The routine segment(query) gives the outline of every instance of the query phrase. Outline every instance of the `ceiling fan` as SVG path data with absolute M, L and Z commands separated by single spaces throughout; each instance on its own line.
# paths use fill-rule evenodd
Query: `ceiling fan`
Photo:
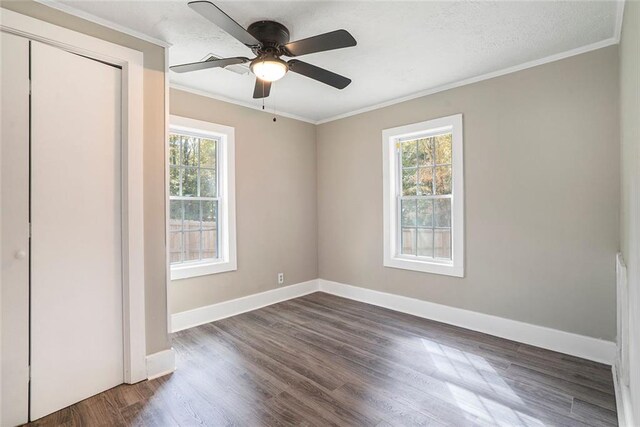
M 343 89 L 351 83 L 350 79 L 327 70 L 296 59 L 285 61 L 280 58 L 282 56 L 294 58 L 303 55 L 354 46 L 358 43 L 348 31 L 341 29 L 297 41 L 291 42 L 289 30 L 283 25 L 274 21 L 260 21 L 252 23 L 246 30 L 211 2 L 202 0 L 188 2 L 189 7 L 250 48 L 256 57 L 252 59 L 244 57 L 237 57 L 218 59 L 212 58 L 204 61 L 171 66 L 170 70 L 181 73 L 245 63 L 250 63 L 250 69 L 257 77 L 252 98 L 265 98 L 269 96 L 271 83 L 282 78 L 289 70 L 339 89 Z

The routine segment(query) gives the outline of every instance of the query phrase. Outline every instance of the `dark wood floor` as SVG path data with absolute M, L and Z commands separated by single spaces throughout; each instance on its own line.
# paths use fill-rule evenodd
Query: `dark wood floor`
M 173 338 L 178 367 L 172 375 L 130 386 L 123 385 L 40 420 L 36 425 L 140 425 L 157 426 L 228 425 L 251 426 L 291 425 L 390 426 L 428 425 L 440 426 L 495 425 L 505 426 L 574 425 L 604 426 L 617 425 L 612 377 L 609 367 L 588 361 L 321 293 L 311 295 L 177 333 Z

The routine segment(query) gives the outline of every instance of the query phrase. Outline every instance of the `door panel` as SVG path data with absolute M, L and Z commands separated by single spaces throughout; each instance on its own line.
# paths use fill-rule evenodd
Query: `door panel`
M 32 98 L 31 133 L 31 418 L 36 419 L 117 385 L 123 382 L 123 352 L 121 204 L 121 73 L 120 69 L 33 41 L 31 51 Z
M 2 272 L 1 276 L 2 294 L 1 318 L 2 354 L 1 414 L 0 425 L 18 425 L 27 422 L 28 412 L 29 302 L 29 118 L 29 40 L 13 35 L 0 32 L 1 72 L 0 82 L 1 102 L 1 132 L 0 153 L 1 163 L 0 192 Z

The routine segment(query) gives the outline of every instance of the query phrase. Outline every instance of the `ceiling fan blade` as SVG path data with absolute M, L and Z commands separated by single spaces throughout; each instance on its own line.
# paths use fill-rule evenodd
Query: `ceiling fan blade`
M 253 96 L 254 99 L 259 99 L 268 97 L 270 93 L 271 86 L 271 82 L 264 81 L 260 79 L 256 78 L 256 79 Z
M 321 82 L 339 89 L 343 89 L 351 83 L 351 79 L 345 77 L 319 67 L 297 60 L 290 60 L 288 63 L 290 71 L 292 71 L 310 78 Z
M 289 54 L 286 56 L 299 56 L 319 52 L 355 46 L 357 43 L 353 36 L 347 31 L 343 29 L 288 43 L 284 47 Z
M 259 46 L 261 43 L 248 32 L 239 24 L 211 2 L 205 0 L 189 1 L 188 6 L 201 15 L 244 44 L 250 47 Z
M 233 57 L 235 58 L 214 59 L 210 59 L 205 61 L 183 64 L 172 66 L 170 68 L 172 71 L 180 73 L 195 71 L 200 70 L 213 68 L 224 67 L 231 65 L 238 64 L 242 64 L 250 61 L 250 59 L 243 57 Z

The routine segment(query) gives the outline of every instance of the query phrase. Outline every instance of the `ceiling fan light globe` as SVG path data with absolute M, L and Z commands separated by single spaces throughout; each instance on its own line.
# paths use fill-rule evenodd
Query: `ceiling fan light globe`
M 250 68 L 257 78 L 269 82 L 273 82 L 279 80 L 287 73 L 288 69 L 287 63 L 277 58 L 270 58 L 268 59 L 262 59 L 256 60 L 252 63 Z

